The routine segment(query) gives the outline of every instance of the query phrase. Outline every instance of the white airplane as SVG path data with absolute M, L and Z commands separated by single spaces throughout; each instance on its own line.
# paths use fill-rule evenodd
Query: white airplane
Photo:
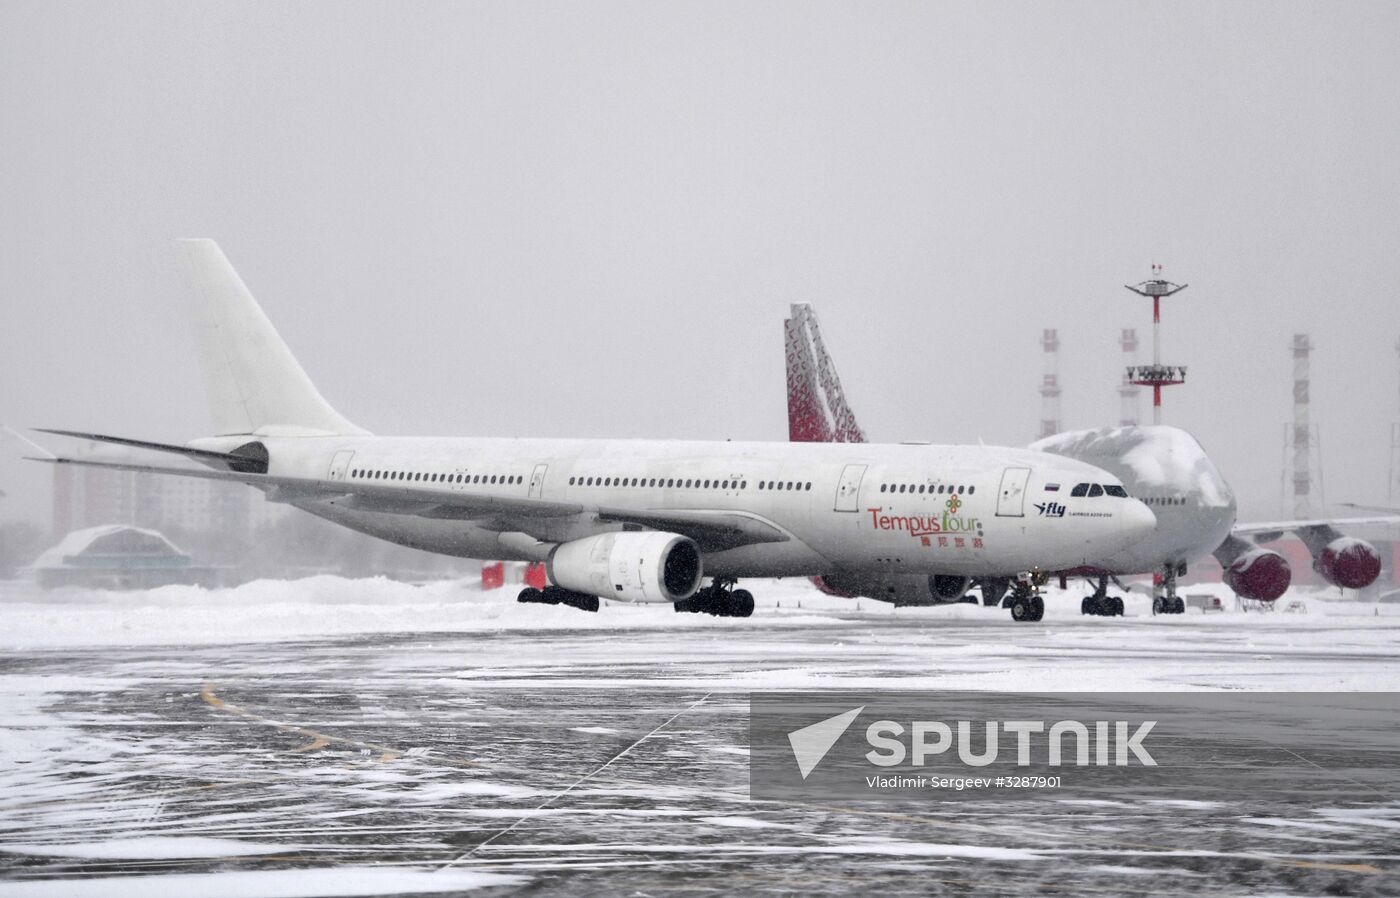
M 205 467 L 54 458 L 35 460 L 240 482 L 322 518 L 397 543 L 447 555 L 545 562 L 551 587 L 522 590 L 518 601 L 561 603 L 596 611 L 599 597 L 628 602 L 673 603 L 678 610 L 748 617 L 754 597 L 734 584 L 747 577 L 896 575 L 915 578 L 928 596 L 962 596 L 970 579 L 998 571 L 1018 576 L 1010 607 L 1015 620 L 1037 620 L 1044 611 L 1031 572 L 1080 566 L 1097 557 L 1122 550 L 1151 531 L 1156 519 L 1147 505 L 1128 497 L 1117 478 L 1089 464 L 1023 449 L 962 446 L 609 440 L 376 437 L 345 419 L 323 399 L 216 244 L 209 240 L 178 241 L 196 302 L 195 316 L 215 433 L 180 446 L 72 431 L 46 432 L 180 455 Z M 1036 515 L 1031 507 L 1043 495 L 1062 495 L 1082 480 L 1102 483 L 1112 494 L 1071 503 L 1093 511 L 1054 519 Z
M 1382 564 L 1370 543 L 1343 535 L 1335 527 L 1345 524 L 1396 523 L 1395 516 L 1240 524 L 1236 520 L 1236 500 L 1228 484 L 1194 436 L 1176 427 L 1156 425 L 1102 428 L 1060 433 L 1031 444 L 1031 449 L 1082 461 L 1115 474 L 1131 496 L 1145 501 L 1156 515 L 1157 524 L 1144 539 L 1071 569 L 1054 570 L 1060 577 L 1085 576 L 1095 581 L 1095 593 L 1082 599 L 1081 610 L 1087 614 L 1123 614 L 1123 599 L 1107 595 L 1111 577 L 1149 573 L 1160 576 L 1165 593 L 1154 598 L 1154 613 L 1182 613 L 1185 602 L 1176 594 L 1177 578 L 1185 574 L 1188 563 L 1213 554 L 1224 568 L 1224 580 L 1240 597 L 1266 602 L 1277 600 L 1291 583 L 1291 568 L 1281 553 L 1259 546 L 1256 541 L 1270 542 L 1286 532 L 1296 532 L 1313 555 L 1315 571 L 1329 583 L 1345 588 L 1362 589 L 1376 580 Z M 858 443 L 866 439 L 847 402 L 810 305 L 794 304 L 785 325 L 790 439 L 794 441 Z M 822 581 L 832 591 L 877 597 L 889 594 L 885 584 L 850 578 Z M 1107 494 L 1109 485 L 1082 479 L 1068 488 L 1068 500 L 1091 500 Z M 1058 518 L 1072 505 L 1054 496 L 1030 505 L 1038 518 Z M 995 605 L 1007 588 L 1005 575 L 982 578 L 983 602 Z

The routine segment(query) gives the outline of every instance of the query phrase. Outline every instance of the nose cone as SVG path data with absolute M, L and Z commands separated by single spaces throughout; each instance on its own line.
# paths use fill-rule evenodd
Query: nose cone
M 1157 521 L 1155 514 L 1146 504 L 1136 499 L 1128 499 L 1124 505 L 1119 519 L 1121 523 L 1119 528 L 1124 538 L 1124 545 L 1129 545 L 1138 541 L 1153 533 L 1156 527 Z

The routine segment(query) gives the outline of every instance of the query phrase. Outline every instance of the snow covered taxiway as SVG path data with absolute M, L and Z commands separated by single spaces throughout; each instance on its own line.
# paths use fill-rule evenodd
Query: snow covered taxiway
M 609 606 L 594 616 L 559 607 L 515 605 L 510 592 L 481 593 L 466 585 L 316 579 L 208 592 L 178 587 L 137 593 L 41 592 L 20 584 L 0 584 L 0 895 L 334 895 L 566 889 L 574 893 L 795 892 L 1211 894 L 1394 894 L 1400 891 L 1400 798 L 1290 810 L 1232 802 L 1046 800 L 796 807 L 747 799 L 747 691 L 814 687 L 1031 691 L 1400 690 L 1400 609 L 1301 595 L 1300 612 L 1191 614 L 1153 619 L 1138 596 L 1122 620 L 1080 617 L 1077 596 L 1050 596 L 1044 622 L 1013 625 L 1005 611 L 968 606 L 911 610 L 821 597 L 799 582 L 760 584 L 754 619 L 720 620 L 657 608 Z

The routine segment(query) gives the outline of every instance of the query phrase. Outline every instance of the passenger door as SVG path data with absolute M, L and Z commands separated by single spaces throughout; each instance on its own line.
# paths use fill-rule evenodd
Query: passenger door
M 1003 472 L 997 506 L 996 517 L 1024 517 L 1024 502 L 1027 483 L 1031 469 L 1023 467 L 1008 467 Z
M 836 492 L 834 510 L 838 512 L 858 512 L 858 496 L 860 484 L 868 466 L 860 464 L 848 464 L 843 470 Z
M 538 499 L 542 497 L 542 488 L 548 464 L 540 464 L 535 466 L 529 484 L 528 497 Z
M 345 481 L 354 452 L 353 450 L 343 450 L 335 453 L 331 462 L 327 476 L 330 481 Z

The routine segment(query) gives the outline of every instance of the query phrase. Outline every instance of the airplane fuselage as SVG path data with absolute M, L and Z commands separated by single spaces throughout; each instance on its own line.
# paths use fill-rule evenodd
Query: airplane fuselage
M 1056 434 L 1031 444 L 1032 449 L 1082 461 L 1108 471 L 1120 478 L 1128 494 L 1148 504 L 1158 521 L 1150 534 L 1129 546 L 1100 555 L 1087 566 L 1109 574 L 1132 574 L 1161 570 L 1168 565 L 1179 565 L 1211 555 L 1229 535 L 1237 517 L 1236 501 L 1230 487 L 1196 439 L 1182 429 L 1162 425 L 1109 427 Z
M 807 576 L 849 571 L 977 576 L 992 573 L 1077 566 L 1106 551 L 1121 551 L 1153 528 L 1152 514 L 1131 498 L 1067 499 L 1067 490 L 1077 481 L 1111 482 L 1106 472 L 1077 461 L 1016 448 L 962 446 L 612 440 L 405 438 L 354 435 L 329 437 L 261 437 L 269 457 L 268 476 L 347 484 L 347 494 L 268 495 L 338 523 L 404 545 L 455 556 L 541 560 L 542 546 L 635 527 L 609 519 L 609 511 L 725 517 L 771 531 L 772 539 L 703 551 L 704 574 L 711 577 Z M 523 525 L 518 515 L 435 516 L 434 498 L 458 492 L 581 507 L 582 513 L 534 514 Z M 368 502 L 353 493 L 355 485 L 399 487 L 404 500 L 389 504 Z M 1032 505 L 1048 495 L 1079 509 L 1058 517 L 1039 516 Z M 248 436 L 200 439 L 191 446 L 227 452 L 248 441 Z

